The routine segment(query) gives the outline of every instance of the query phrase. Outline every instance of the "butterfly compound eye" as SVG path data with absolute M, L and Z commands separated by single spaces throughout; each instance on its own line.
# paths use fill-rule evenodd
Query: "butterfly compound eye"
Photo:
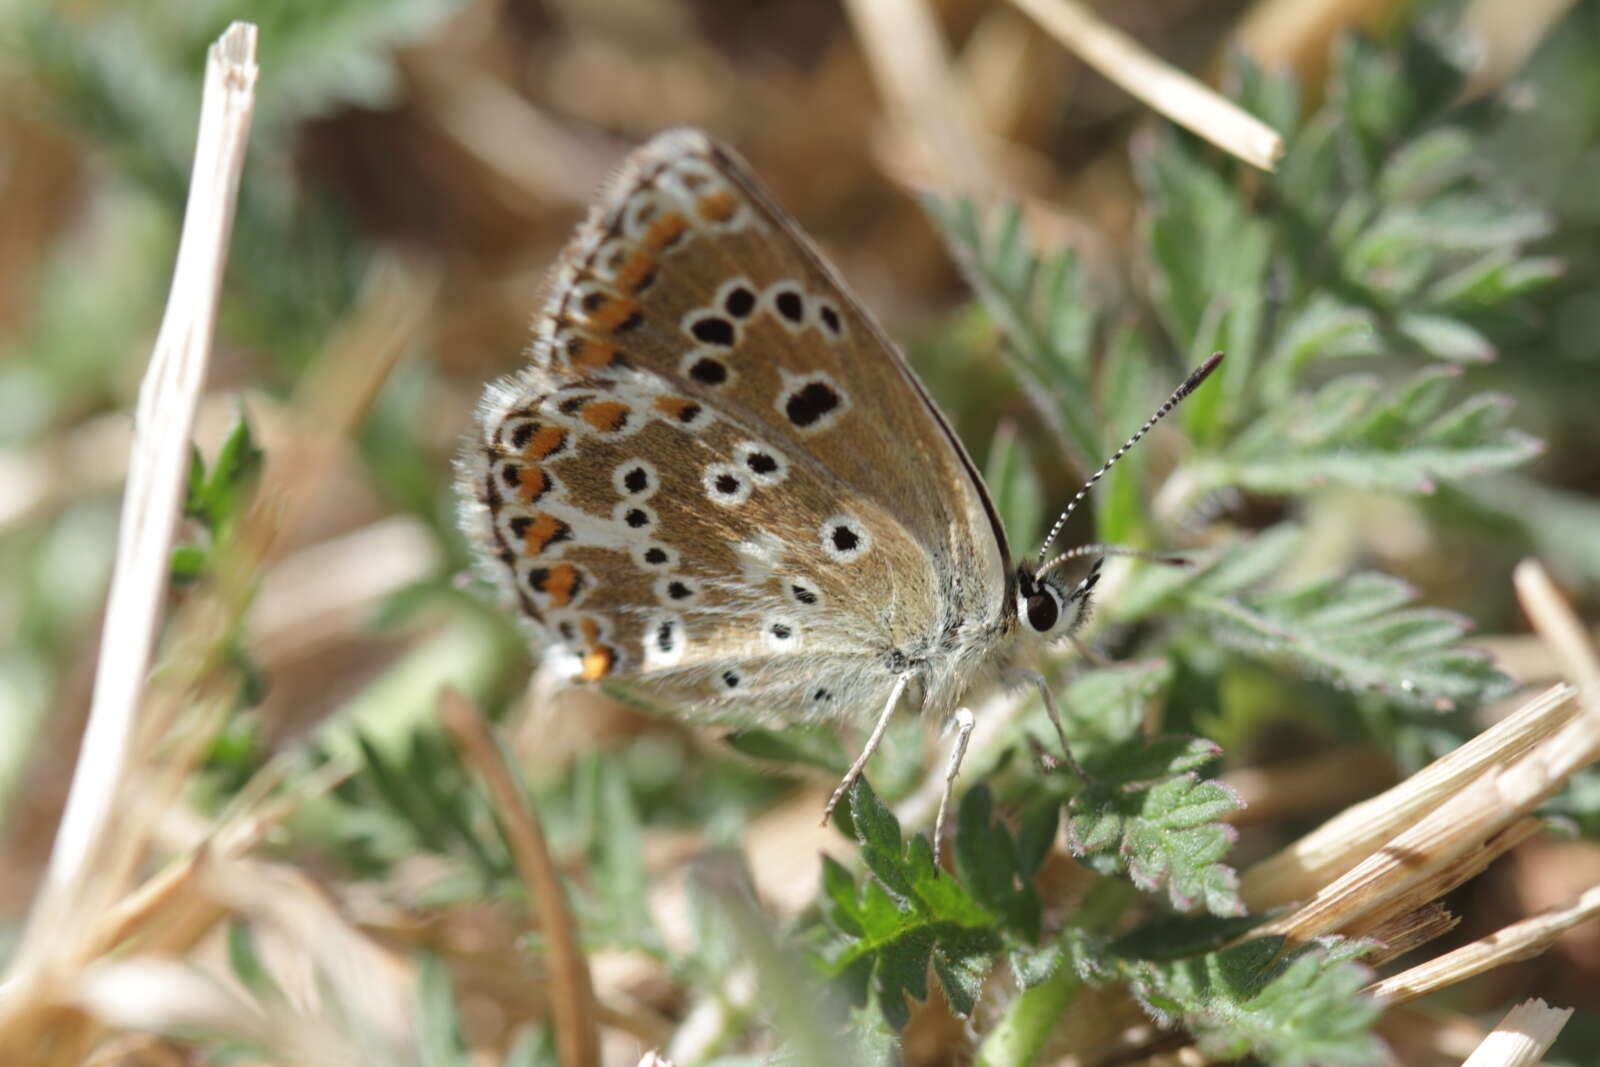
M 1047 587 L 1026 598 L 1026 612 L 1028 623 L 1036 632 L 1045 633 L 1051 630 L 1060 619 L 1060 605 L 1055 595 Z

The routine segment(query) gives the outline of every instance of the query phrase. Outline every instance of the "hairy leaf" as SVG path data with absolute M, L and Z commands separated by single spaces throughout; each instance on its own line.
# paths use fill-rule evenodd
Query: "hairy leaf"
M 1069 847 L 1103 873 L 1126 873 L 1136 886 L 1148 892 L 1164 891 L 1179 910 L 1203 909 L 1217 915 L 1243 914 L 1235 872 L 1221 861 L 1237 836 L 1231 827 L 1217 820 L 1242 805 L 1236 794 L 1219 783 L 1199 777 L 1198 769 L 1214 761 L 1221 750 L 1204 739 L 1165 737 L 1146 744 L 1134 741 L 1101 753 L 1086 766 L 1092 782 L 1072 802 L 1066 830 Z
M 1370 979 L 1369 970 L 1351 960 L 1371 946 L 1356 941 L 1325 941 L 1278 958 L 1282 938 L 1261 938 L 1179 961 L 1121 960 L 1117 968 L 1146 1009 L 1166 1026 L 1180 1023 L 1195 1034 L 1203 1052 L 1212 1057 L 1229 1060 L 1251 1053 L 1278 1067 L 1307 1067 L 1312 1064 L 1361 1066 L 1382 1061 L 1383 1045 L 1369 1032 L 1381 1006 L 1359 992 Z

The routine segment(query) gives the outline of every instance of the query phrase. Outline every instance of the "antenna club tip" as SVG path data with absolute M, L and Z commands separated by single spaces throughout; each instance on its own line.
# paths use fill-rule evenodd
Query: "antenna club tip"
M 1225 356 L 1224 352 L 1219 351 L 1212 354 L 1189 375 L 1180 387 L 1176 395 L 1180 399 L 1188 395 L 1201 384 L 1216 368 L 1223 360 Z

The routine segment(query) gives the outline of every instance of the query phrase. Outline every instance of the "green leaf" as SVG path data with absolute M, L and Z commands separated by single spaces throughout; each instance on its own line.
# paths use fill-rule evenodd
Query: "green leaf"
M 927 197 L 925 207 L 992 320 L 1009 341 L 1006 350 L 1025 397 L 1031 401 L 1073 460 L 1083 469 L 1092 469 L 1100 463 L 1101 438 L 1088 387 L 1094 320 L 1077 259 L 1069 250 L 1039 257 L 1026 245 L 1020 210 L 1013 204 L 996 211 L 987 225 L 970 199 Z
M 234 975 L 258 1000 L 282 1003 L 285 999 L 281 989 L 260 957 L 251 925 L 242 921 L 234 920 L 229 922 L 226 932 L 226 944 L 229 966 Z
M 1019 437 L 1012 422 L 1002 422 L 994 435 L 985 467 L 984 481 L 1001 519 L 1008 540 L 1015 546 L 1032 546 L 1043 533 L 1042 522 L 1044 509 L 1043 488 L 1035 465 L 1026 445 Z
M 1069 847 L 1102 873 L 1125 873 L 1135 885 L 1146 892 L 1165 891 L 1175 908 L 1187 911 L 1198 907 L 1217 915 L 1242 915 L 1235 872 L 1221 862 L 1237 834 L 1219 818 L 1243 805 L 1228 787 L 1200 777 L 1197 769 L 1214 761 L 1221 750 L 1206 740 L 1167 736 L 1146 744 L 1134 741 L 1102 753 L 1085 765 L 1092 781 L 1072 802 L 1066 831 Z
M 906 999 L 926 1000 L 930 964 L 951 1007 L 964 1015 L 973 1009 L 980 984 L 1005 946 L 1002 916 L 987 908 L 959 881 L 935 869 L 927 838 L 919 836 L 905 844 L 897 821 L 861 777 L 850 789 L 851 824 L 871 876 L 858 884 L 840 864 L 826 858 L 823 868 L 824 919 L 838 936 L 823 955 L 828 971 L 853 986 L 858 996 L 870 985 L 886 1022 L 898 1030 L 910 1017 Z M 973 830 L 981 815 L 987 816 L 986 792 L 978 801 L 963 801 L 964 831 L 957 834 L 957 849 L 973 857 L 982 847 L 972 833 L 1003 835 L 1014 859 L 1006 875 L 984 870 L 984 891 L 1009 907 L 1028 909 L 1019 899 L 1032 891 L 1006 879 L 1015 879 L 1014 847 L 1005 828 Z M 1037 923 L 1037 898 L 1032 899 L 1033 921 Z
M 1492 345 L 1481 333 L 1461 321 L 1446 316 L 1412 311 L 1398 317 L 1397 324 L 1399 331 L 1427 354 L 1438 359 L 1455 363 L 1483 362 L 1492 359 L 1495 353 Z
M 828 727 L 794 726 L 779 731 L 757 728 L 738 730 L 724 736 L 723 741 L 738 752 L 755 759 L 812 766 L 841 776 L 851 762 L 842 747 L 836 730 Z
M 419 1059 L 427 1067 L 470 1067 L 471 1059 L 460 1031 L 460 1022 L 448 969 L 435 955 L 426 952 L 418 954 L 418 1003 L 417 1030 Z
M 1282 938 L 1259 938 L 1174 963 L 1130 958 L 1119 961 L 1117 969 L 1146 1009 L 1165 1026 L 1179 1024 L 1194 1033 L 1207 1057 L 1233 1059 L 1251 1054 L 1278 1067 L 1353 1067 L 1384 1062 L 1384 1047 L 1370 1031 L 1382 1006 L 1359 991 L 1371 979 L 1370 971 L 1351 960 L 1371 946 L 1359 941 L 1326 941 L 1309 946 L 1278 959 Z
M 1312 395 L 1297 396 L 1264 415 L 1219 456 L 1195 462 L 1194 479 L 1208 488 L 1237 487 L 1259 492 L 1298 494 L 1332 486 L 1428 493 L 1438 480 L 1467 478 L 1521 464 L 1538 453 L 1540 445 L 1530 436 L 1505 426 L 1509 402 L 1493 394 L 1481 394 L 1442 412 L 1451 379 L 1447 370 L 1429 370 L 1398 387 L 1387 388 L 1376 378 L 1354 374 L 1335 379 Z
M 1415 594 L 1401 581 L 1382 574 L 1360 573 L 1346 577 L 1323 580 L 1289 590 L 1222 596 L 1195 589 L 1186 598 L 1187 607 L 1205 624 L 1208 635 L 1223 645 L 1290 666 L 1335 686 L 1358 692 L 1377 692 L 1393 703 L 1424 710 L 1445 711 L 1478 704 L 1509 691 L 1511 683 L 1482 652 L 1458 645 L 1467 630 L 1467 620 L 1448 612 L 1410 606 Z
M 256 444 L 243 408 L 235 410 L 233 423 L 208 471 L 196 450 L 192 454 L 184 513 L 202 523 L 220 540 L 240 515 L 245 496 L 264 462 L 264 453 Z

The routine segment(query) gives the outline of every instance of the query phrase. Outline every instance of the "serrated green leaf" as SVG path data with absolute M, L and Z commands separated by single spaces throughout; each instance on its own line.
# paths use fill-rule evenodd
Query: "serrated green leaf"
M 1299 1067 L 1320 1064 L 1351 1067 L 1383 1061 L 1384 1048 L 1370 1030 L 1382 1007 L 1359 991 L 1370 979 L 1370 971 L 1350 959 L 1365 947 L 1359 942 L 1318 943 L 1277 960 L 1282 938 L 1259 938 L 1178 962 L 1124 961 L 1117 968 L 1146 1009 L 1168 1026 L 1179 1022 L 1196 1035 L 1205 1054 L 1225 1060 L 1252 1054 L 1272 1064 Z
M 1506 412 L 1503 399 L 1480 395 L 1435 418 L 1447 385 L 1446 371 L 1431 369 L 1397 388 L 1384 389 L 1376 378 L 1353 374 L 1331 381 L 1314 395 L 1297 397 L 1263 416 L 1219 456 L 1196 463 L 1195 479 L 1210 488 L 1234 486 L 1260 492 L 1297 494 L 1332 486 L 1428 493 L 1439 480 L 1465 478 L 1518 465 L 1539 452 L 1536 440 L 1504 425 Z
M 1236 795 L 1224 785 L 1200 778 L 1196 770 L 1214 761 L 1221 750 L 1203 739 L 1166 737 L 1144 744 L 1135 741 L 1101 753 L 1085 766 L 1092 781 L 1071 803 L 1065 836 L 1073 851 L 1103 873 L 1126 873 L 1136 886 L 1147 892 L 1165 891 L 1174 906 L 1187 912 L 1198 907 L 1217 915 L 1242 915 L 1235 871 L 1220 862 L 1236 836 L 1231 827 L 1216 820 L 1242 805 Z
M 905 998 L 927 999 L 926 973 L 931 964 L 950 1003 L 960 1011 L 969 1011 L 981 981 L 1005 946 L 1001 916 L 988 909 L 960 882 L 934 867 L 928 839 L 919 835 L 903 845 L 899 824 L 862 778 L 853 785 L 849 795 L 853 823 L 871 876 L 857 885 L 838 863 L 823 862 L 824 918 L 841 937 L 825 952 L 826 968 L 858 989 L 871 984 L 886 1022 L 898 1029 L 910 1017 Z M 971 836 L 978 814 L 987 815 L 987 793 L 976 802 L 964 801 L 968 830 L 957 837 L 957 849 L 972 855 L 979 841 Z M 1018 894 L 1014 862 L 1008 880 L 984 870 L 985 892 L 1009 901 Z M 1004 827 L 992 829 L 984 818 L 984 831 L 1009 834 Z
M 1377 181 L 1378 196 L 1389 201 L 1419 201 L 1433 196 L 1469 175 L 1476 150 L 1476 139 L 1460 127 L 1444 126 L 1423 132 L 1413 139 L 1400 145 L 1384 165 Z
M 1483 653 L 1458 645 L 1468 628 L 1465 619 L 1439 610 L 1409 607 L 1414 595 L 1403 583 L 1386 575 L 1366 573 L 1312 583 L 1289 591 L 1222 596 L 1195 591 L 1186 603 L 1203 620 L 1208 636 L 1226 646 L 1289 665 L 1331 684 L 1358 692 L 1378 692 L 1392 702 L 1422 710 L 1449 710 L 1461 705 L 1472 706 L 1508 691 L 1510 682 Z
M 1006 353 L 1027 397 L 1073 459 L 1084 470 L 1099 464 L 1100 436 L 1089 389 L 1089 360 L 1094 321 L 1075 255 L 1069 251 L 1038 257 L 1027 247 L 1019 209 L 1013 204 L 998 210 L 986 224 L 970 199 L 927 197 L 924 205 L 991 319 L 1007 338 Z
M 1375 319 L 1370 310 L 1348 304 L 1329 294 L 1320 293 L 1311 297 L 1280 330 L 1272 352 L 1263 368 L 1259 389 L 1264 401 L 1269 405 L 1287 401 L 1301 372 L 1314 361 L 1374 356 L 1381 353 L 1382 346 Z

